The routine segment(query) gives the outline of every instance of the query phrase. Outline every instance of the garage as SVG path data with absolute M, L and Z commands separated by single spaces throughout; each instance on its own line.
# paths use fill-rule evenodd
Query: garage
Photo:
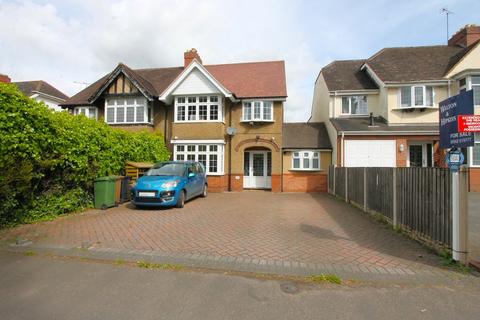
M 345 167 L 396 167 L 396 140 L 344 140 L 345 160 Z

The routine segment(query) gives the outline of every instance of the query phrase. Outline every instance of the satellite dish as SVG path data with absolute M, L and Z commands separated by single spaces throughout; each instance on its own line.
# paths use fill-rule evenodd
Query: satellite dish
M 236 134 L 237 130 L 235 127 L 227 127 L 226 131 L 228 135 L 233 136 Z

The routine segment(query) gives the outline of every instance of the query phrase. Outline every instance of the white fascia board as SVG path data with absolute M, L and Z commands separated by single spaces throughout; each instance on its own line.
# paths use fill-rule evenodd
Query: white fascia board
M 463 70 L 460 72 L 451 76 L 447 81 L 451 79 L 453 79 L 457 80 L 461 78 L 472 74 L 476 74 L 480 73 L 480 69 L 475 68 L 473 69 L 467 69 Z
M 425 80 L 417 81 L 397 82 L 385 82 L 385 87 L 399 87 L 417 85 L 433 86 L 444 85 L 446 86 L 450 80 L 449 79 L 445 79 L 439 80 L 441 79 L 437 80 Z
M 379 94 L 379 89 L 370 89 L 366 90 L 342 90 L 330 91 L 329 94 L 331 96 L 341 96 L 350 95 L 357 94 L 355 95 L 362 94 L 370 95 L 373 94 Z
M 360 69 L 362 70 L 366 70 L 368 75 L 372 78 L 379 87 L 384 87 L 385 85 L 385 84 L 378 76 L 368 64 L 369 63 L 364 63 Z
M 246 102 L 251 102 L 260 100 L 271 101 L 276 101 L 285 102 L 286 100 L 286 98 L 281 98 L 263 97 L 257 97 L 253 98 L 242 98 L 238 99 L 239 101 Z
M 365 135 L 372 136 L 379 135 L 383 136 L 398 135 L 439 135 L 439 131 L 338 131 L 337 135 L 341 136 L 343 132 L 344 136 L 353 135 Z
M 190 140 L 192 139 L 188 140 L 173 139 L 171 142 L 173 144 L 225 144 L 225 140 L 220 139 L 212 140 Z
M 36 98 L 34 97 L 42 96 L 46 98 L 47 98 L 60 102 L 64 102 L 65 100 L 61 98 L 55 96 L 49 95 L 39 91 L 32 91 L 36 93 L 32 95 L 31 98 Z
M 212 82 L 219 91 L 226 97 L 233 101 L 235 100 L 232 93 L 230 92 L 218 81 L 208 72 L 206 68 L 195 59 L 194 59 L 187 68 L 183 70 L 183 71 L 164 91 L 159 97 L 160 101 L 167 103 L 171 102 L 172 98 L 172 93 L 182 82 L 190 73 L 196 67 L 208 80 Z

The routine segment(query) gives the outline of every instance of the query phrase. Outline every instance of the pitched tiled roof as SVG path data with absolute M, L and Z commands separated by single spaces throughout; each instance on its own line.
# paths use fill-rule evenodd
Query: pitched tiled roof
M 262 62 L 242 63 L 215 65 L 205 65 L 206 69 L 224 86 L 238 98 L 271 97 L 287 97 L 285 69 L 284 61 L 271 61 L 267 62 Z
M 205 67 L 212 75 L 217 80 L 238 98 L 271 97 L 287 97 L 286 86 L 285 69 L 283 61 L 273 61 L 271 62 L 259 62 L 216 65 L 205 65 Z M 180 74 L 185 69 L 182 67 L 139 69 L 130 69 L 127 65 L 120 64 L 127 74 L 136 81 L 152 96 L 159 96 Z M 63 104 L 63 106 L 85 104 L 91 104 L 90 99 L 108 82 L 110 77 L 118 68 L 117 68 L 74 96 Z
M 374 126 L 370 126 L 370 121 L 369 117 L 350 117 L 348 118 L 334 118 L 330 119 L 337 132 L 344 132 L 346 135 L 350 132 L 364 132 L 366 133 L 371 132 L 372 134 L 380 132 L 391 132 L 392 134 L 396 132 L 406 132 L 410 131 L 421 132 L 438 132 L 439 128 L 438 123 L 426 124 L 397 125 L 389 125 L 385 119 L 381 117 L 374 117 Z
M 48 83 L 42 80 L 37 80 L 35 81 L 31 81 L 13 82 L 25 95 L 30 96 L 36 93 L 41 93 L 58 98 L 66 101 L 69 97 Z
M 324 67 L 321 71 L 329 91 L 346 90 L 361 90 L 378 89 L 378 88 L 371 78 L 367 75 L 365 71 L 360 70 L 361 66 L 364 64 L 365 60 L 345 60 L 341 61 L 335 61 Z
M 332 148 L 328 134 L 324 122 L 310 122 L 306 123 L 283 123 L 283 148 L 292 149 L 330 149 Z
M 437 46 L 403 47 L 397 48 L 387 48 L 383 49 L 367 60 L 366 63 L 383 82 L 406 82 L 432 80 L 442 80 L 451 65 L 451 60 L 465 49 L 464 48 L 442 45 Z
M 381 50 L 368 59 L 364 60 L 355 60 L 335 61 L 323 68 L 321 72 L 327 84 L 329 91 L 344 90 L 376 89 L 376 86 L 371 78 L 361 68 L 364 64 L 368 65 L 377 76 L 385 83 L 400 82 L 411 82 L 422 81 L 443 80 L 446 73 L 477 45 L 480 41 L 465 48 L 444 45 L 432 46 L 386 48 Z

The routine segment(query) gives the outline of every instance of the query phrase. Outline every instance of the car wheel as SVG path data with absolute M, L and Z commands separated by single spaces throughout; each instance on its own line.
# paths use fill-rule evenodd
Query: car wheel
M 204 198 L 207 197 L 208 193 L 208 187 L 205 183 L 202 194 L 201 196 Z
M 178 198 L 177 202 L 175 206 L 177 208 L 183 208 L 185 203 L 185 192 L 186 191 L 182 190 Z

